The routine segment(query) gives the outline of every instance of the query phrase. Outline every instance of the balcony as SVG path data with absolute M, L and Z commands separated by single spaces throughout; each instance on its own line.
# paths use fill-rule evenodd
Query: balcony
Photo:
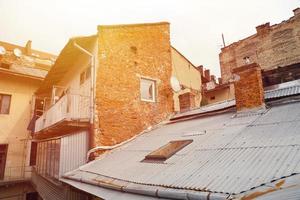
M 46 132 L 50 132 L 55 134 L 59 132 L 65 132 L 73 128 L 87 127 L 89 122 L 90 116 L 90 97 L 76 94 L 67 94 L 62 96 L 59 100 L 46 111 L 45 111 L 41 117 L 36 120 L 35 125 L 35 135 Z

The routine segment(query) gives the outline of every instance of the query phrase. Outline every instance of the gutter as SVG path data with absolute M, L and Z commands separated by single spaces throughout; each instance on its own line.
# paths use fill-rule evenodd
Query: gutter
M 95 129 L 94 131 L 95 123 L 94 115 L 95 111 L 95 80 L 96 66 L 95 58 L 94 54 L 93 54 L 76 43 L 76 41 L 73 42 L 74 47 L 75 47 L 83 53 L 89 56 L 90 57 L 91 65 L 91 77 L 90 96 L 90 131 L 89 142 L 89 146 L 91 147 L 95 146 L 95 139 L 94 141 L 95 135 Z
M 179 189 L 167 187 L 158 186 L 141 184 L 136 183 L 132 183 L 120 180 L 113 179 L 113 181 L 103 181 L 98 179 L 88 179 L 84 177 L 72 176 L 64 175 L 60 180 L 74 187 L 70 181 L 74 181 L 95 186 L 116 191 L 124 193 L 129 193 L 137 195 L 147 196 L 159 198 L 173 199 L 182 200 L 219 200 L 232 199 L 232 196 L 229 194 L 218 193 L 206 191 L 194 191 L 183 189 Z M 85 190 L 84 190 L 86 193 L 90 191 Z M 76 187 L 79 189 L 81 188 Z

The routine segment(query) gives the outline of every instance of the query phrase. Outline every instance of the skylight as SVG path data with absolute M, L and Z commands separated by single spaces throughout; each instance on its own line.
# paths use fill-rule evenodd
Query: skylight
M 177 140 L 175 141 L 171 141 L 167 144 L 154 151 L 147 155 L 145 157 L 143 161 L 144 162 L 163 162 L 182 149 L 186 146 L 193 142 L 193 140 Z

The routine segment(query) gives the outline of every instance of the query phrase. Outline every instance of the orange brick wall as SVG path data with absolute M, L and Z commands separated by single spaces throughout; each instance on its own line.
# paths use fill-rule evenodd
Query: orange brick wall
M 123 25 L 117 26 L 98 26 L 98 64 L 96 87 L 96 107 L 97 113 L 96 122 L 95 145 L 111 145 L 119 143 L 139 133 L 147 128 L 164 120 L 173 112 L 173 106 L 172 91 L 169 82 L 172 70 L 171 61 L 169 27 L 169 23 L 157 23 L 153 24 Z M 157 95 L 156 103 L 144 102 L 140 100 L 140 76 L 156 79 Z
M 261 68 L 255 63 L 248 65 L 241 66 L 243 67 L 235 68 L 232 73 L 239 75 L 239 80 L 234 83 L 237 110 L 242 110 L 265 106 L 264 105 L 264 92 L 262 83 Z

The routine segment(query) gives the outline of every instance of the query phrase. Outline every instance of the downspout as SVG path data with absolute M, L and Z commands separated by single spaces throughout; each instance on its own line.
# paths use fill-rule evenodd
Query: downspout
M 94 118 L 95 119 L 94 115 L 95 111 L 95 71 L 96 73 L 95 64 L 95 56 L 90 52 L 79 45 L 78 45 L 75 40 L 73 43 L 74 47 L 75 47 L 83 53 L 89 56 L 90 57 L 91 65 L 91 77 L 90 96 L 90 125 L 89 144 L 89 148 L 93 148 L 95 145 L 95 132 L 94 130 L 95 122 Z

